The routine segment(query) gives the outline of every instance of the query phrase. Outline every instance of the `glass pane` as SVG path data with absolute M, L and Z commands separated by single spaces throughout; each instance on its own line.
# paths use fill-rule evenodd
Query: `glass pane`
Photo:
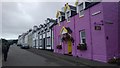
M 82 39 L 82 43 L 86 43 L 86 39 Z
M 80 31 L 80 42 L 82 43 L 86 43 L 86 38 L 85 31 Z
M 67 12 L 67 17 L 69 17 L 69 12 Z
M 81 37 L 85 37 L 85 31 L 82 31 L 81 33 Z
M 83 3 L 79 5 L 79 9 L 80 11 L 83 10 Z
M 84 10 L 81 10 L 80 12 L 80 16 L 83 15 L 84 15 Z
M 68 21 L 70 21 L 70 17 L 68 17 Z

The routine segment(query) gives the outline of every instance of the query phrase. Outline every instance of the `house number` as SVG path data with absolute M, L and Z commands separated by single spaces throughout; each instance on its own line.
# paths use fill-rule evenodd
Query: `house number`
M 95 26 L 95 30 L 101 30 L 101 26 Z

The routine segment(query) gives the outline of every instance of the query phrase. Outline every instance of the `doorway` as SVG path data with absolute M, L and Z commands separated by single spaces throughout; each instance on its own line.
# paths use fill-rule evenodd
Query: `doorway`
M 68 40 L 68 55 L 72 55 L 72 41 L 70 40 Z

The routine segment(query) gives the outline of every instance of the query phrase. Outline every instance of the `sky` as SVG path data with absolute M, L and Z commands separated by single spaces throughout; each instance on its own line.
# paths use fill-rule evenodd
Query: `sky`
M 0 13 L 3 13 L 0 16 L 2 16 L 2 24 L 0 24 L 1 26 L 1 30 L 2 28 L 0 35 L 2 38 L 9 39 L 16 39 L 19 37 L 17 36 L 23 33 L 26 32 L 30 29 L 33 28 L 34 25 L 40 26 L 38 25 L 45 23 L 45 19 L 50 18 L 54 18 L 54 20 L 57 12 L 57 10 L 61 10 L 61 9 L 65 4 L 67 2 L 49 2 L 45 1 L 47 2 L 2 2 L 2 5 L 0 3 L 0 9 L 1 7 L 2 6 L 2 11 L 0 11 Z M 74 5 L 74 3 L 72 2 L 69 3 Z

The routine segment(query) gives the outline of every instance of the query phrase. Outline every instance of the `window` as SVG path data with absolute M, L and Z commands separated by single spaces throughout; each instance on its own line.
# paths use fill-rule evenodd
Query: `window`
M 79 6 L 79 16 L 84 16 L 84 4 L 82 2 Z
M 70 20 L 70 11 L 67 11 L 66 14 L 66 18 L 69 23 Z
M 60 17 L 58 17 L 57 22 L 60 23 Z
M 47 45 L 51 45 L 51 38 L 49 36 L 47 39 Z
M 83 31 L 80 31 L 80 42 L 82 43 L 86 43 L 86 37 L 85 30 L 81 30 Z
M 39 38 L 42 39 L 42 35 L 40 35 Z
M 42 39 L 40 39 L 39 42 L 40 46 L 42 46 Z
M 47 33 L 47 37 L 50 37 L 51 36 L 51 32 L 49 30 Z

